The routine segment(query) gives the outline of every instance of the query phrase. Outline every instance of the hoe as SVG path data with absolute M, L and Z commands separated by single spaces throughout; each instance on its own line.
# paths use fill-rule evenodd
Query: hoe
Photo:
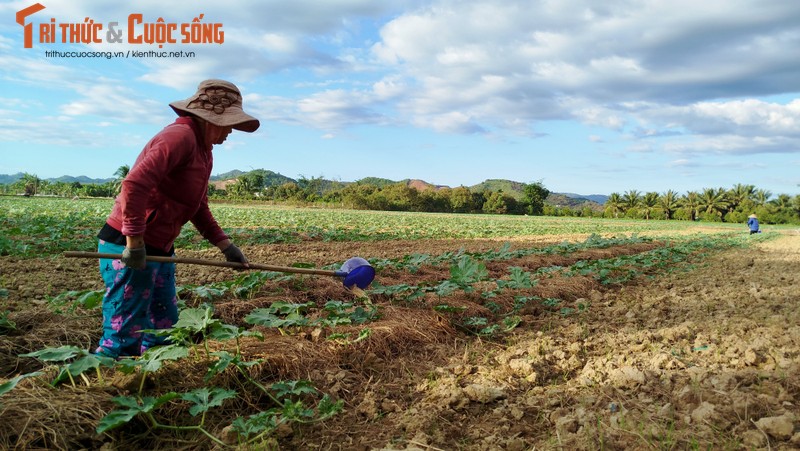
M 349 289 L 355 286 L 361 289 L 366 289 L 374 279 L 375 271 L 366 259 L 359 257 L 350 258 L 337 270 L 325 270 L 309 268 L 300 268 L 251 263 L 246 268 L 242 263 L 225 261 L 172 257 L 146 256 L 147 261 L 160 262 L 190 264 L 223 267 L 238 269 L 251 269 L 289 273 L 331 276 L 341 278 L 344 286 Z M 77 258 L 120 259 L 122 254 L 70 251 L 63 253 L 65 257 Z

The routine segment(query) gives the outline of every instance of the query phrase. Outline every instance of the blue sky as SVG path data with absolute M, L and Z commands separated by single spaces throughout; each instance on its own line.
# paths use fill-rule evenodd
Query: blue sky
M 33 26 L 33 47 L 24 49 L 23 27 L 14 22 L 16 13 L 36 1 L 0 1 L 0 79 L 0 173 L 31 172 L 45 179 L 65 175 L 110 178 L 120 165 L 131 164 L 150 137 L 174 119 L 168 102 L 189 97 L 204 78 L 223 78 L 235 82 L 243 92 L 245 110 L 262 120 L 255 134 L 235 133 L 215 151 L 215 173 L 264 168 L 292 177 L 305 176 L 351 181 L 370 176 L 399 180 L 413 177 L 444 186 L 470 186 L 490 178 L 542 183 L 552 191 L 597 194 L 628 191 L 685 191 L 747 183 L 776 194 L 800 194 L 800 3 L 781 0 L 606 0 L 536 0 L 414 1 L 328 0 L 193 2 L 134 1 L 39 0 L 44 9 L 24 19 Z M 188 23 L 203 13 L 202 23 L 222 23 L 223 43 L 134 44 L 127 41 L 128 16 L 139 12 L 146 22 Z M 87 18 L 104 26 L 99 43 L 40 43 L 40 23 L 86 23 Z M 54 58 L 45 53 L 51 51 L 194 51 L 191 58 Z M 123 42 L 106 42 L 107 23 L 119 21 Z M 136 25 L 133 36 L 144 34 L 144 25 Z

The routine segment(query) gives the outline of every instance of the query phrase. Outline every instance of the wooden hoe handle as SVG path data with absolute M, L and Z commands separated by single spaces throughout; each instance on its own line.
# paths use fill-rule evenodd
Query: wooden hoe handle
M 224 267 L 236 269 L 253 269 L 288 273 L 320 275 L 344 277 L 346 275 L 335 271 L 309 268 L 300 268 L 269 265 L 253 263 L 249 263 L 249 267 L 245 267 L 242 263 L 192 258 L 153 256 L 148 255 L 145 260 L 149 261 L 167 263 L 177 263 L 209 266 Z M 75 251 L 66 251 L 63 256 L 70 258 L 120 259 L 122 255 L 118 254 Z

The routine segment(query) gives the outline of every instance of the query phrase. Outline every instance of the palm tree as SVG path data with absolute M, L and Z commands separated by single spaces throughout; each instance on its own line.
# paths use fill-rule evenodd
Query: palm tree
M 640 192 L 636 190 L 629 190 L 624 193 L 622 197 L 622 201 L 624 205 L 625 210 L 637 207 L 639 204 L 641 196 Z
M 794 212 L 796 215 L 800 215 L 800 195 L 795 195 L 792 200 L 792 208 Z
M 775 199 L 768 202 L 774 205 L 780 210 L 784 211 L 788 211 L 791 207 L 792 199 L 788 194 L 781 194 Z
M 611 211 L 614 216 L 614 218 L 618 218 L 619 212 L 623 211 L 623 203 L 622 198 L 619 193 L 613 192 L 609 196 L 605 204 L 607 209 Z
M 674 212 L 678 209 L 680 205 L 680 201 L 676 192 L 669 190 L 659 197 L 659 205 L 664 213 L 667 220 L 671 220 Z
M 655 209 L 658 204 L 659 196 L 658 192 L 649 192 L 640 198 L 640 202 L 639 204 L 642 208 L 645 214 L 645 219 L 649 221 L 651 212 Z
M 756 189 L 754 185 L 737 184 L 728 192 L 729 210 L 733 211 L 746 202 L 754 200 Z
M 252 180 L 248 177 L 240 176 L 234 184 L 230 185 L 229 192 L 235 196 L 245 198 L 250 196 L 253 191 L 253 187 Z
M 764 206 L 769 200 L 772 195 L 770 191 L 762 189 L 757 189 L 754 196 L 754 201 L 757 206 Z
M 690 213 L 691 220 L 696 221 L 699 210 L 700 204 L 700 197 L 698 193 L 694 191 L 690 191 L 685 194 L 681 199 L 681 203 L 683 207 L 689 209 Z
M 25 196 L 31 196 L 36 195 L 42 181 L 37 175 L 28 173 L 24 173 L 22 177 L 19 181 L 23 187 Z
M 708 215 L 715 214 L 721 218 L 727 209 L 729 204 L 727 198 L 727 192 L 722 188 L 704 188 L 699 197 L 699 209 L 703 211 Z
M 113 185 L 114 195 L 120 194 L 122 183 L 129 173 L 130 171 L 130 165 L 122 165 L 116 170 L 114 174 L 115 178 Z

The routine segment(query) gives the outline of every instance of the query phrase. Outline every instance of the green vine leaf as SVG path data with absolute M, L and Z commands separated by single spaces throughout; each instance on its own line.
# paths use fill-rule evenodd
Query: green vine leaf
M 316 394 L 317 390 L 313 386 L 310 381 L 304 380 L 296 380 L 292 381 L 284 381 L 272 384 L 270 388 L 275 391 L 275 396 L 278 398 L 282 398 L 289 395 Z
M 143 372 L 155 372 L 159 370 L 165 361 L 178 360 L 187 356 L 189 352 L 189 349 L 180 345 L 167 345 L 165 346 L 160 346 L 148 349 L 139 359 L 133 361 L 136 365 L 141 367 Z
M 96 429 L 96 433 L 101 434 L 127 423 L 141 413 L 150 413 L 158 407 L 180 396 L 174 392 L 169 392 L 159 397 L 145 397 L 140 400 L 135 397 L 127 396 L 118 396 L 111 400 L 123 409 L 115 409 L 105 416 L 99 423 Z
M 220 407 L 225 400 L 236 397 L 237 392 L 233 390 L 228 390 L 217 387 L 210 388 L 203 387 L 181 395 L 181 399 L 195 404 L 188 411 L 192 416 L 196 416 L 200 413 L 206 412 L 213 407 Z
M 34 373 L 29 373 L 17 376 L 4 383 L 0 384 L 0 396 L 1 396 L 10 391 L 14 389 L 19 382 L 25 378 L 38 376 L 42 374 L 41 372 L 32 372 Z
M 75 346 L 64 345 L 57 348 L 47 348 L 34 352 L 18 355 L 21 357 L 32 357 L 44 362 L 62 362 L 73 358 L 81 353 L 82 349 Z

